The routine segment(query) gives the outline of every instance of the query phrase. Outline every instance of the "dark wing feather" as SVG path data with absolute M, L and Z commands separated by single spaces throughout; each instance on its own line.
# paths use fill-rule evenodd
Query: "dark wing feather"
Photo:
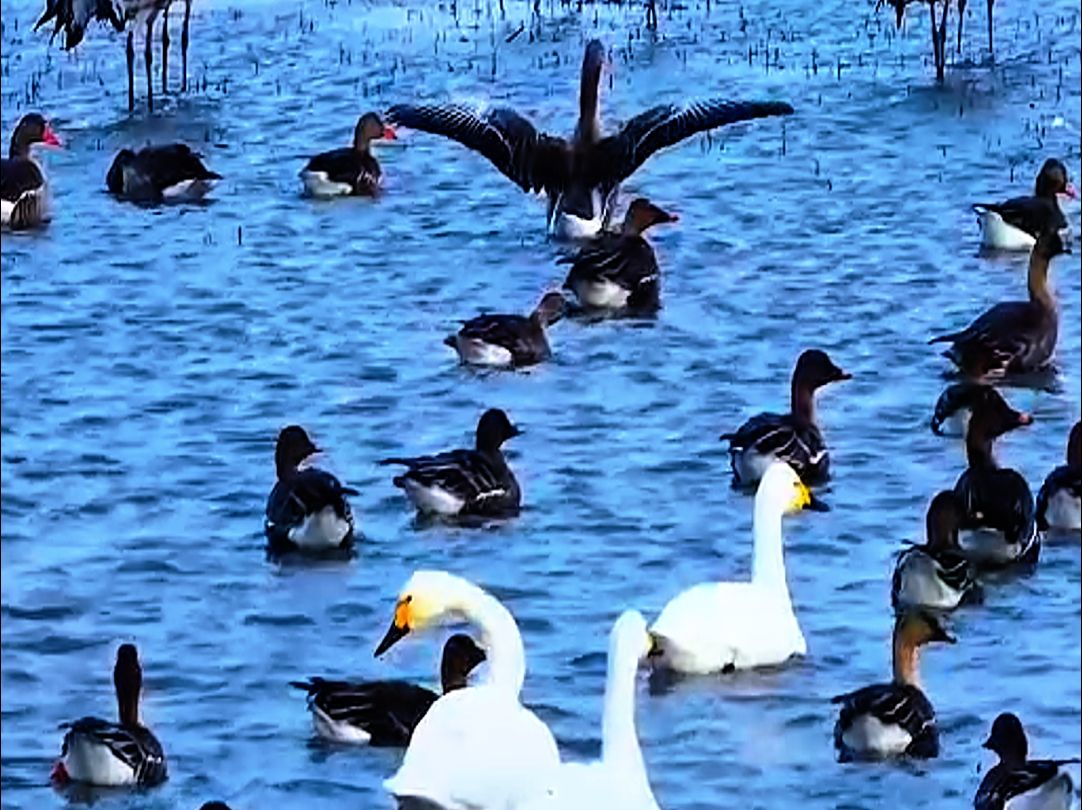
M 1024 196 L 1010 199 L 999 204 L 978 204 L 973 207 L 978 211 L 985 209 L 997 213 L 1006 223 L 1027 233 L 1036 238 L 1044 231 L 1049 229 L 1060 230 L 1067 227 L 1067 222 L 1055 199 L 1050 199 L 1033 196 Z
M 61 30 L 65 31 L 65 49 L 72 49 L 80 43 L 84 35 L 86 26 L 93 20 L 111 23 L 116 31 L 123 31 L 124 27 L 123 11 L 119 5 L 111 0 L 47 0 L 45 10 L 35 25 L 35 31 L 51 20 L 55 22 L 50 39 L 54 38 Z
M 1075 498 L 1082 498 L 1082 472 L 1079 468 L 1063 465 L 1053 470 L 1048 476 L 1040 488 L 1036 501 L 1036 513 L 1037 527 L 1042 531 L 1048 530 L 1049 526 L 1046 514 L 1050 498 L 1056 493 L 1062 490 L 1066 490 L 1072 493 Z
M 725 434 L 720 438 L 729 440 L 732 453 L 750 450 L 763 455 L 772 454 L 788 462 L 801 476 L 809 468 L 819 464 L 825 445 L 816 425 L 799 422 L 790 414 L 762 413 L 751 418 L 732 433 Z
M 572 266 L 564 285 L 571 289 L 576 281 L 609 281 L 629 290 L 634 290 L 645 282 L 656 281 L 660 274 L 654 250 L 641 236 L 622 236 L 605 234 L 597 241 L 581 249 L 572 259 Z
M 41 188 L 44 184 L 44 178 L 37 164 L 32 160 L 25 158 L 0 159 L 0 199 L 13 203 L 25 194 Z
M 439 696 L 431 690 L 402 681 L 349 682 L 324 680 L 320 678 L 312 678 L 307 682 L 293 682 L 293 686 L 307 691 L 309 703 L 336 722 L 348 723 L 369 733 L 371 745 L 403 746 L 408 745 L 412 732 Z
M 1017 301 L 997 304 L 984 313 L 962 331 L 933 338 L 931 343 L 949 341 L 954 344 L 945 354 L 965 372 L 981 375 L 1026 370 L 1046 352 L 1041 345 L 1048 342 L 1044 329 L 1043 312 L 1036 304 Z M 1053 348 L 1055 336 L 1054 328 L 1051 334 Z
M 1003 810 L 1007 801 L 1021 794 L 1035 790 L 1058 775 L 1060 765 L 1077 760 L 1030 760 L 1021 765 L 1012 767 L 999 763 L 990 770 L 982 781 L 974 800 L 974 810 Z
M 934 709 L 921 690 L 908 684 L 885 683 L 872 685 L 853 692 L 833 697 L 831 703 L 842 704 L 835 732 L 836 742 L 840 747 L 842 735 L 860 715 L 871 715 L 884 724 L 899 726 L 909 733 L 913 741 L 910 746 L 910 753 L 927 756 L 935 756 L 937 751 L 931 750 L 931 746 L 938 748 Z M 913 751 L 914 744 L 920 747 Z
M 71 736 L 83 736 L 109 749 L 112 755 L 132 769 L 139 784 L 150 785 L 164 781 L 167 775 L 167 768 L 163 749 L 154 735 L 147 728 L 120 725 L 92 717 L 84 717 L 71 724 L 63 742 L 63 753 L 67 753 Z
M 538 132 L 529 121 L 511 109 L 501 108 L 480 112 L 462 104 L 420 105 L 401 104 L 390 107 L 386 116 L 388 122 L 449 138 L 484 156 L 503 174 L 525 191 L 543 191 L 555 195 L 567 188 L 569 172 L 569 146 L 565 139 Z
M 401 479 L 408 478 L 425 487 L 437 486 L 468 503 L 463 511 L 471 511 L 471 505 L 483 511 L 484 502 L 491 500 L 500 501 L 514 494 L 516 484 L 502 457 L 497 458 L 478 451 L 460 449 L 436 455 L 412 458 L 387 459 L 380 463 L 398 463 L 407 465 L 409 469 L 404 476 L 395 479 L 396 484 L 401 485 Z
M 924 551 L 939 564 L 938 576 L 948 587 L 960 592 L 968 592 L 980 587 L 972 564 L 965 555 L 954 549 L 942 549 L 933 551 L 924 546 Z
M 511 352 L 516 362 L 536 356 L 534 341 L 536 334 L 529 318 L 518 315 L 506 315 L 494 314 L 478 316 L 466 322 L 461 328 L 459 334 L 464 337 L 503 347 Z
M 596 144 L 599 158 L 590 169 L 595 175 L 592 179 L 597 186 L 613 187 L 628 177 L 652 154 L 696 134 L 733 123 L 765 117 L 790 114 L 794 111 L 791 105 L 783 102 L 746 102 L 715 99 L 690 104 L 685 106 L 671 105 L 656 106 L 629 120 L 617 134 L 602 139 Z
M 277 482 L 269 495 L 266 510 L 266 533 L 273 539 L 288 539 L 289 530 L 301 524 L 305 518 L 330 506 L 340 518 L 352 521 L 352 514 L 346 495 L 357 495 L 356 490 L 343 485 L 337 477 L 328 472 L 315 468 L 304 468 Z
M 324 173 L 330 181 L 349 185 L 355 188 L 364 187 L 372 187 L 378 184 L 381 172 L 378 162 L 370 155 L 365 155 L 350 147 L 346 147 L 322 153 L 311 158 L 306 166 L 306 170 Z
M 134 166 L 137 171 L 147 176 L 159 191 L 187 180 L 205 180 L 220 179 L 220 175 L 208 170 L 199 157 L 186 144 L 176 143 L 145 148 L 136 155 Z
M 969 529 L 986 528 L 1001 531 L 1008 543 L 1014 544 L 1027 541 L 1035 536 L 1035 510 L 1033 497 L 1028 484 L 1019 473 L 1011 469 L 970 469 L 963 472 L 956 483 L 954 492 L 963 508 L 962 526 Z

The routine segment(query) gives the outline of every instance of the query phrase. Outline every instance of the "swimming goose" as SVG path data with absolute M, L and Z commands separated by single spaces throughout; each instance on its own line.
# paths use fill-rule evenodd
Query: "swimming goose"
M 336 742 L 404 747 L 408 745 L 414 729 L 440 695 L 426 688 L 401 680 L 357 682 L 331 681 L 314 676 L 305 682 L 291 682 L 291 686 L 306 691 L 316 733 L 321 737 Z M 444 646 L 440 670 L 443 695 L 466 686 L 469 673 L 485 659 L 485 654 L 468 635 L 459 633 L 450 637 Z
M 580 306 L 587 309 L 629 310 L 635 312 L 649 312 L 659 308 L 660 273 L 654 250 L 642 234 L 656 224 L 676 222 L 679 218 L 642 198 L 637 198 L 629 205 L 620 233 L 602 232 L 597 239 L 580 249 L 578 253 L 560 262 L 570 262 L 572 266 L 563 286 L 575 294 Z
M 317 551 L 348 547 L 354 541 L 354 520 L 346 495 L 358 495 L 357 490 L 343 486 L 337 477 L 314 466 L 315 455 L 321 452 L 301 426 L 289 425 L 281 431 L 276 442 L 275 461 L 277 480 L 268 498 L 264 528 L 270 547 L 276 551 Z
M 174 143 L 146 147 L 136 152 L 123 148 L 117 155 L 107 174 L 106 183 L 108 190 L 115 195 L 134 201 L 153 202 L 200 201 L 222 176 L 206 168 L 198 155 L 185 144 Z
M 932 614 L 919 610 L 913 610 L 902 614 L 896 620 L 893 635 L 893 681 L 877 684 L 831 698 L 831 703 L 842 704 L 834 732 L 835 744 L 841 762 L 905 755 L 921 758 L 938 757 L 939 745 L 934 709 L 921 689 L 918 669 L 920 647 L 933 641 L 955 644 L 955 639 L 946 632 Z
M 399 104 L 388 109 L 387 117 L 392 123 L 449 138 L 481 154 L 525 192 L 544 192 L 548 200 L 548 224 L 551 232 L 563 238 L 584 238 L 596 235 L 606 224 L 620 183 L 629 177 L 650 155 L 696 134 L 740 121 L 793 113 L 793 108 L 785 102 L 743 102 L 713 99 L 682 106 L 660 104 L 629 120 L 618 133 L 602 138 L 598 107 L 599 85 L 607 54 L 601 42 L 592 39 L 586 46 L 581 75 L 578 122 L 570 139 L 538 132 L 528 120 L 507 107 L 478 111 L 458 103 L 417 105 Z
M 995 389 L 988 389 L 985 398 L 976 404 L 967 430 L 966 447 L 968 466 L 955 484 L 954 492 L 961 509 L 962 546 L 965 554 L 976 564 L 983 567 L 1000 567 L 1015 563 L 1036 564 L 1040 550 L 1040 536 L 1036 530 L 1034 501 L 1029 485 L 1017 471 L 998 467 L 993 452 L 994 440 L 1007 432 L 1032 423 L 1032 416 L 1012 409 Z
M 123 644 L 118 648 L 113 677 L 118 707 L 119 724 L 93 717 L 86 717 L 60 727 L 68 729 L 63 741 L 61 756 L 53 771 L 53 778 L 60 782 L 72 781 L 102 786 L 124 786 L 131 785 L 152 786 L 163 782 L 167 776 L 166 759 L 159 741 L 139 720 L 139 701 L 142 683 L 142 672 L 135 645 Z
M 974 799 L 974 810 L 1071 810 L 1073 798 L 1073 783 L 1069 774 L 1061 769 L 1061 765 L 1080 762 L 1078 758 L 1050 760 L 1028 760 L 1028 743 L 1024 729 L 1019 719 L 1013 713 L 1002 713 L 994 721 L 989 738 L 981 745 L 999 755 L 999 762 L 988 771 L 981 783 Z
M 1038 493 L 1036 504 L 1036 519 L 1038 528 L 1043 531 L 1054 529 L 1079 531 L 1082 527 L 1082 422 L 1076 422 L 1071 431 L 1068 439 L 1066 464 L 1058 467 L 1049 474 Z
M 590 763 L 566 763 L 561 765 L 556 783 L 539 799 L 522 806 L 516 810 L 592 810 L 605 806 L 627 810 L 659 810 L 651 789 L 635 727 L 635 689 L 639 662 L 651 653 L 652 644 L 643 615 L 630 609 L 616 620 L 610 635 L 602 724 L 601 759 Z
M 438 699 L 417 726 L 398 772 L 383 784 L 403 805 L 462 810 L 481 808 L 514 808 L 541 794 L 554 783 L 559 763 L 558 749 L 550 730 L 519 701 L 526 668 L 524 647 L 515 619 L 499 601 L 474 584 L 444 571 L 416 571 L 399 593 L 391 625 L 376 650 L 377 657 L 408 634 L 443 621 L 464 620 L 480 629 L 480 641 L 488 660 L 488 677 L 483 683 L 455 690 Z
M 378 462 L 385 465 L 398 464 L 408 467 L 405 473 L 394 478 L 393 483 L 405 491 L 406 495 L 420 512 L 448 516 L 506 517 L 518 513 L 521 495 L 520 488 L 501 451 L 502 443 L 521 434 L 519 428 L 512 424 L 503 410 L 490 408 L 481 417 L 477 426 L 475 450 L 458 449 L 431 456 L 387 458 Z
M 509 314 L 491 314 L 481 315 L 466 321 L 456 334 L 447 337 L 444 343 L 457 351 L 462 363 L 485 366 L 518 367 L 540 363 L 552 356 L 546 335 L 546 328 L 562 318 L 566 302 L 559 292 L 546 293 L 534 311 L 528 316 Z
M 805 508 L 820 510 L 826 508 L 811 493 L 788 464 L 776 460 L 766 469 L 755 497 L 753 525 L 754 541 L 751 582 L 704 582 L 684 591 L 668 603 L 650 629 L 656 647 L 650 662 L 656 667 L 689 674 L 704 674 L 780 664 L 793 656 L 806 654 L 806 644 L 793 610 L 786 580 L 781 529 L 783 515 Z
M 979 603 L 982 598 L 982 590 L 970 561 L 963 553 L 958 543 L 961 509 L 952 491 L 945 491 L 937 494 L 930 503 L 926 517 L 926 544 L 913 545 L 898 556 L 892 580 L 892 604 L 895 610 L 919 607 L 941 610 L 951 610 L 965 603 Z
M 352 146 L 324 152 L 311 158 L 299 175 L 305 190 L 310 196 L 323 198 L 348 195 L 373 196 L 379 194 L 382 175 L 381 167 L 371 152 L 371 141 L 381 139 L 394 140 L 396 135 L 393 129 L 385 124 L 376 113 L 370 112 L 361 116 L 356 124 Z
M 935 405 L 931 425 L 932 432 L 940 436 L 953 436 L 964 437 L 975 403 L 984 396 L 989 386 L 967 380 L 951 384 L 942 392 Z
M 37 113 L 29 113 L 22 118 L 16 126 L 11 139 L 8 158 L 0 160 L 0 226 L 17 230 L 36 227 L 46 221 L 48 204 L 46 181 L 40 168 L 31 155 L 31 147 L 38 143 L 51 147 L 60 147 L 61 142 L 45 118 Z
M 812 349 L 803 352 L 798 359 L 791 381 L 791 410 L 788 414 L 761 413 L 748 420 L 734 432 L 723 434 L 720 438 L 730 442 L 730 457 L 735 486 L 749 486 L 757 482 L 767 466 L 777 459 L 787 462 L 807 484 L 818 483 L 829 477 L 829 454 L 815 418 L 815 394 L 818 389 L 830 383 L 851 379 L 852 375 L 838 368 L 822 350 Z
M 1038 239 L 1031 253 L 1028 274 L 1029 300 L 999 303 L 984 313 L 962 331 L 933 337 L 929 343 L 951 342 L 952 346 L 943 353 L 966 377 L 977 380 L 988 380 L 1001 378 L 1008 374 L 1018 374 L 1043 371 L 1049 367 L 1057 344 L 1059 318 L 1055 298 L 1048 284 L 1048 271 L 1051 258 L 1070 252 L 1058 232 L 1044 232 Z
M 976 212 L 981 232 L 981 243 L 983 247 L 1001 250 L 1031 250 L 1040 233 L 1051 230 L 1060 231 L 1069 225 L 1058 205 L 1058 195 L 1063 195 L 1073 199 L 1078 197 L 1077 189 L 1069 181 L 1067 168 L 1059 159 L 1049 158 L 1043 165 L 1036 179 L 1034 195 L 1013 198 L 997 204 L 974 204 L 972 209 Z

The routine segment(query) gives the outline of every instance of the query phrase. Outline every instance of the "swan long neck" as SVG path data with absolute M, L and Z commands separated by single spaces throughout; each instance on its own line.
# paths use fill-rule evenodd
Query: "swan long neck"
M 599 87 L 602 73 L 600 63 L 596 64 L 584 63 L 580 85 L 580 110 L 576 133 L 579 143 L 585 145 L 596 143 L 600 137 Z
M 788 592 L 783 551 L 782 526 L 782 510 L 769 498 L 757 496 L 755 500 L 753 523 L 754 540 L 752 570 L 752 581 L 757 584 L 769 585 Z
M 1049 259 L 1034 249 L 1030 257 L 1027 281 L 1030 300 L 1040 305 L 1047 310 L 1055 309 L 1055 303 L 1048 285 L 1048 277 Z
M 602 723 L 602 762 L 619 770 L 622 780 L 636 780 L 641 783 L 635 788 L 645 795 L 652 795 L 637 734 L 635 719 L 635 702 L 636 678 L 645 635 L 645 623 L 638 627 L 627 623 L 622 619 L 614 630 L 610 641 Z
M 525 651 L 520 632 L 511 613 L 495 598 L 476 586 L 465 584 L 457 606 L 460 612 L 481 630 L 481 645 L 485 648 L 489 669 L 489 683 L 506 689 L 517 697 L 521 691 L 525 676 Z

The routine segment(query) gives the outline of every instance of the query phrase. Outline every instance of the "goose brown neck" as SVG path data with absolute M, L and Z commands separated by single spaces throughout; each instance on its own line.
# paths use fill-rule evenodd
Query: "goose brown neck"
M 810 385 L 800 380 L 794 379 L 791 386 L 791 411 L 794 416 L 803 421 L 810 424 L 815 423 L 815 403 L 814 399 L 815 389 Z
M 893 670 L 893 679 L 895 683 L 920 687 L 919 678 L 919 646 L 909 633 L 904 629 L 896 633 L 893 642 L 893 654 L 892 658 Z
M 993 446 L 994 438 L 988 435 L 983 425 L 971 421 L 966 437 L 966 451 L 968 463 L 971 468 L 993 469 L 997 467 L 993 452 Z
M 1035 249 L 1031 254 L 1029 265 L 1027 280 L 1030 301 L 1040 306 L 1046 310 L 1052 310 L 1056 305 L 1048 285 L 1048 277 L 1049 259 L 1041 254 Z
M 595 143 L 599 138 L 599 87 L 601 76 L 601 66 L 587 63 L 583 67 L 580 88 L 580 114 L 576 134 L 580 145 L 589 145 Z

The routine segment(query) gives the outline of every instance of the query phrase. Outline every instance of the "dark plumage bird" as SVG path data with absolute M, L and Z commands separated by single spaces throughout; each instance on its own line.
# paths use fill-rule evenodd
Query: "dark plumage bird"
M 607 54 L 600 40 L 591 40 L 586 47 L 581 74 L 578 121 L 570 138 L 538 132 L 528 120 L 508 107 L 479 111 L 461 104 L 394 105 L 386 115 L 392 123 L 450 138 L 483 155 L 501 172 L 526 192 L 544 192 L 548 199 L 548 221 L 550 229 L 559 236 L 574 238 L 595 236 L 606 224 L 619 186 L 652 154 L 698 133 L 740 121 L 793 113 L 789 103 L 709 100 L 683 106 L 663 105 L 654 107 L 629 120 L 618 133 L 602 137 L 598 109 L 599 85 Z
M 507 517 L 518 513 L 521 495 L 520 488 L 501 451 L 502 443 L 522 433 L 501 409 L 490 409 L 482 415 L 477 426 L 475 450 L 458 449 L 431 456 L 383 459 L 380 464 L 401 464 L 408 468 L 405 473 L 393 479 L 394 484 L 402 489 L 420 512 L 446 516 Z
M 455 349 L 464 364 L 505 367 L 519 367 L 533 365 L 548 359 L 551 353 L 545 329 L 562 318 L 566 302 L 559 292 L 546 293 L 534 311 L 528 316 L 512 314 L 484 314 L 466 321 L 456 334 L 447 337 L 443 343 Z
M 999 756 L 999 762 L 989 770 L 983 779 L 974 798 L 974 810 L 1007 810 L 1011 808 L 1030 808 L 1042 810 L 1070 810 L 1073 799 L 1073 783 L 1068 773 L 1060 769 L 1063 764 L 1080 762 L 1078 758 L 1050 760 L 1028 760 L 1028 741 L 1020 720 L 1013 713 L 1001 713 L 994 722 L 990 734 L 982 746 L 993 751 Z
M 998 467 L 992 448 L 996 439 L 1009 431 L 1032 423 L 1032 416 L 1012 409 L 996 389 L 988 388 L 984 397 L 975 404 L 966 435 L 966 450 L 968 466 L 955 484 L 954 493 L 961 509 L 961 528 L 968 531 L 962 542 L 965 554 L 981 567 L 1001 567 L 1015 563 L 1035 564 L 1040 553 L 1040 537 L 1036 528 L 1034 502 L 1029 485 L 1016 470 Z
M 394 140 L 396 136 L 393 128 L 386 125 L 376 113 L 370 112 L 361 116 L 356 124 L 352 146 L 321 153 L 310 159 L 300 175 L 306 193 L 315 197 L 330 197 L 351 195 L 362 196 L 374 196 L 379 193 L 382 174 L 380 166 L 370 149 L 372 141 L 381 139 Z
M 654 251 L 642 234 L 656 224 L 676 222 L 679 218 L 643 198 L 637 198 L 629 205 L 620 233 L 604 232 L 580 249 L 572 258 L 561 260 L 573 264 L 563 286 L 574 294 L 582 308 L 592 310 L 622 310 L 634 313 L 647 313 L 660 308 L 660 271 Z
M 982 590 L 974 568 L 959 546 L 959 530 L 961 519 L 961 508 L 951 490 L 937 493 L 930 503 L 926 517 L 926 543 L 914 545 L 901 552 L 897 559 L 892 579 L 892 604 L 895 609 L 924 608 L 939 610 L 951 610 L 963 604 L 981 602 Z
M 31 155 L 31 147 L 37 144 L 59 148 L 61 142 L 45 118 L 37 113 L 29 113 L 22 118 L 16 126 L 11 139 L 8 158 L 0 160 L 0 225 L 15 230 L 37 227 L 47 220 L 48 214 L 47 185 L 41 169 Z
M 1043 165 L 1036 179 L 1034 194 L 1012 198 L 1000 203 L 981 203 L 972 205 L 981 227 L 982 247 L 1003 250 L 1031 250 L 1040 234 L 1047 231 L 1061 231 L 1069 226 L 1059 206 L 1058 195 L 1077 198 L 1077 190 L 1069 180 L 1067 168 L 1059 159 L 1049 158 Z
M 989 386 L 966 380 L 949 385 L 941 394 L 936 403 L 931 421 L 932 432 L 939 436 L 948 435 L 964 437 L 975 403 L 984 397 Z
M 1075 531 L 1082 530 L 1082 422 L 1076 422 L 1069 435 L 1066 454 L 1066 464 L 1058 467 L 1049 474 L 1038 493 L 1036 504 L 1036 518 L 1038 529 L 1045 531 L 1052 529 Z
M 769 464 L 776 458 L 787 462 L 807 484 L 823 482 L 829 475 L 829 454 L 815 418 L 815 392 L 824 385 L 850 379 L 852 375 L 837 367 L 823 350 L 811 349 L 803 352 L 799 357 L 791 379 L 791 410 L 788 414 L 761 413 L 748 420 L 735 431 L 723 434 L 720 438 L 729 441 L 731 464 L 735 485 L 748 486 L 758 481 Z
M 842 704 L 834 732 L 835 744 L 840 761 L 883 758 L 902 755 L 920 758 L 935 758 L 939 752 L 938 730 L 932 705 L 921 689 L 918 676 L 920 647 L 932 641 L 955 643 L 955 639 L 946 632 L 932 614 L 917 609 L 901 614 L 896 621 L 893 636 L 893 678 L 891 682 L 873 685 L 832 698 L 832 703 Z
M 266 509 L 265 532 L 270 548 L 275 551 L 324 551 L 349 547 L 354 541 L 354 519 L 346 496 L 359 494 L 356 490 L 345 486 L 332 474 L 314 466 L 314 458 L 320 451 L 301 426 L 291 425 L 280 431 L 275 450 L 276 482 L 268 498 Z
M 156 785 L 167 779 L 167 763 L 162 747 L 152 732 L 139 722 L 139 701 L 142 683 L 142 670 L 135 645 L 123 644 L 118 649 L 113 678 L 118 707 L 119 723 L 114 723 L 94 717 L 86 717 L 60 727 L 68 729 L 63 741 L 61 756 L 53 771 L 53 778 L 60 782 L 72 781 L 102 786 Z
M 117 155 L 107 174 L 106 184 L 111 193 L 129 200 L 147 202 L 165 202 L 195 201 L 203 198 L 222 176 L 208 169 L 197 154 L 183 143 L 147 146 L 137 152 L 124 148 Z
M 954 363 L 966 377 L 975 380 L 989 380 L 1000 379 L 1006 376 L 1044 371 L 1050 367 L 1057 342 L 1059 317 L 1055 299 L 1048 283 L 1048 269 L 1052 258 L 1070 252 L 1058 232 L 1044 232 L 1038 239 L 1030 256 L 1028 276 L 1029 300 L 999 303 L 984 313 L 963 330 L 931 338 L 930 343 L 949 342 L 953 345 L 942 354 Z
M 440 695 L 426 688 L 401 680 L 357 682 L 331 681 L 315 677 L 305 682 L 291 682 L 292 686 L 307 692 L 315 730 L 319 736 L 332 741 L 381 746 L 407 746 L 415 728 Z M 465 687 L 469 673 L 486 658 L 485 653 L 467 634 L 454 634 L 445 644 L 440 668 L 442 694 Z

